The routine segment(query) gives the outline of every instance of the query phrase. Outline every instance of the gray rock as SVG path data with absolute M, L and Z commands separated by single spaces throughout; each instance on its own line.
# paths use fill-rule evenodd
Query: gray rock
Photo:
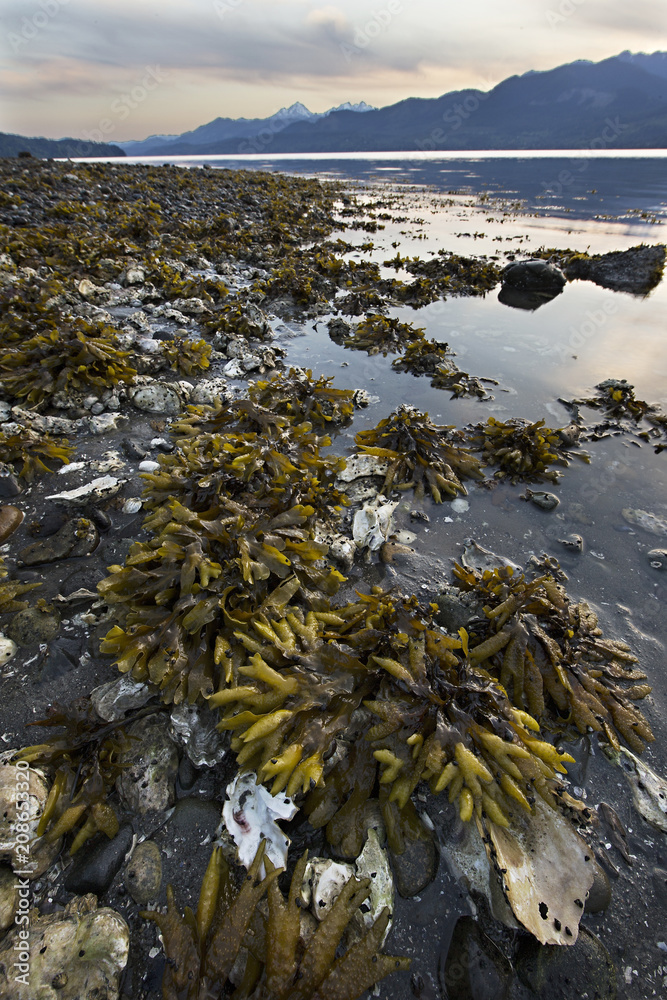
M 130 811 L 143 815 L 163 811 L 173 805 L 175 798 L 175 784 L 179 761 L 177 749 L 169 735 L 169 721 L 165 715 L 160 714 L 141 719 L 129 727 L 127 732 L 132 738 L 132 746 L 122 754 L 121 761 L 125 766 L 117 781 L 117 787 L 124 804 Z
M 577 1000 L 586 995 L 602 1000 L 615 1000 L 617 993 L 614 964 L 607 950 L 597 937 L 585 927 L 581 926 L 576 944 L 570 947 L 542 946 L 533 938 L 524 938 L 516 962 L 516 970 L 521 981 L 541 1000 Z
M 661 282 L 667 249 L 663 244 L 654 246 L 637 246 L 624 251 L 617 251 L 598 256 L 589 257 L 577 256 L 566 264 L 567 279 L 578 278 L 591 281 L 603 287 L 638 294 L 645 294 Z
M 79 517 L 67 522 L 54 534 L 42 541 L 35 542 L 21 550 L 18 555 L 18 562 L 27 566 L 48 563 L 70 557 L 78 557 L 90 554 L 97 546 L 99 539 L 99 534 L 94 523 L 87 518 Z
M 54 611 L 50 612 L 35 606 L 21 611 L 16 614 L 5 630 L 8 637 L 20 647 L 28 647 L 49 642 L 57 636 L 60 630 L 60 615 Z
M 93 893 L 99 897 L 108 891 L 126 856 L 132 845 L 133 835 L 131 825 L 122 826 L 115 838 L 111 839 L 101 833 L 83 846 L 75 855 L 64 881 L 64 886 L 67 891 L 79 895 Z
M 91 702 L 98 715 L 107 722 L 118 721 L 130 710 L 143 707 L 155 693 L 155 689 L 149 684 L 135 681 L 129 674 L 123 674 L 115 680 L 99 686 L 92 690 L 90 696 Z
M 122 916 L 110 908 L 97 909 L 95 896 L 74 897 L 63 910 L 43 915 L 34 909 L 30 911 L 29 959 L 24 963 L 29 985 L 20 982 L 13 964 L 23 953 L 20 949 L 19 927 L 8 933 L 0 946 L 0 996 L 5 1000 L 111 1000 L 117 1000 L 120 974 L 127 963 L 129 951 L 129 928 Z
M 457 921 L 443 966 L 439 971 L 442 994 L 446 1000 L 505 1000 L 513 975 L 511 966 L 494 942 L 483 932 L 476 921 L 471 916 L 463 916 Z
M 122 284 L 126 286 L 141 285 L 145 280 L 145 273 L 144 269 L 138 266 L 129 266 L 126 272 Z
M 602 867 L 595 862 L 593 872 L 594 876 L 594 880 L 585 902 L 585 912 L 596 913 L 602 912 L 607 909 L 611 902 L 612 896 L 612 888 L 608 877 Z
M 390 853 L 396 888 L 400 895 L 404 898 L 410 898 L 416 896 L 428 886 L 436 875 L 438 863 L 438 855 L 436 846 L 432 837 L 428 835 L 428 839 L 406 840 L 405 851 L 401 854 Z
M 136 408 L 145 412 L 169 415 L 178 415 L 181 411 L 181 401 L 177 392 L 169 386 L 159 383 L 141 387 L 133 392 L 131 399 Z
M 556 293 L 562 289 L 566 283 L 567 279 L 565 275 L 557 266 L 540 259 L 513 262 L 504 269 L 502 275 L 503 286 L 508 286 L 522 290 L 552 293 Z
M 162 879 L 162 868 L 161 853 L 155 841 L 147 840 L 137 846 L 123 874 L 124 884 L 134 901 L 141 905 L 145 905 L 151 901 L 156 900 L 160 891 Z
M 17 478 L 13 472 L 8 467 L 0 468 L 0 498 L 5 499 L 16 497 L 22 492 L 21 487 Z
M 667 570 L 667 549 L 662 549 L 653 549 L 647 552 L 647 557 L 652 568 L 659 570 Z

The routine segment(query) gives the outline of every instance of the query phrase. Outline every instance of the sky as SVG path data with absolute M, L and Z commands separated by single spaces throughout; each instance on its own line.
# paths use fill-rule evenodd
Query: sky
M 410 96 L 436 97 L 451 90 L 473 87 L 486 91 L 510 75 L 551 68 L 578 59 L 600 60 L 630 48 L 633 52 L 667 50 L 667 5 L 661 0 L 465 0 L 338 0 L 328 3 L 315 0 L 2 0 L 0 15 L 0 131 L 31 135 L 122 141 L 159 133 L 180 133 L 219 117 L 266 117 L 298 100 L 318 113 L 346 101 L 385 106 Z

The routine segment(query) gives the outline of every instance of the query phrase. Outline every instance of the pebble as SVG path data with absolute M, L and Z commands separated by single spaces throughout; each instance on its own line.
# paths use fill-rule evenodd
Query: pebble
M 18 647 L 14 641 L 5 637 L 1 632 L 0 635 L 0 668 L 6 665 L 13 658 L 17 651 Z
M 25 515 L 18 508 L 10 505 L 0 506 L 0 543 L 2 543 L 13 534 L 23 521 Z
M 93 893 L 99 897 L 108 891 L 126 856 L 132 845 L 133 833 L 131 825 L 127 824 L 121 827 L 117 835 L 110 840 L 105 834 L 100 834 L 80 848 L 67 872 L 64 882 L 66 891 L 79 895 Z
M 129 438 L 125 438 L 122 442 L 123 451 L 128 458 L 132 460 L 142 460 L 146 458 L 148 454 L 148 450 L 137 442 Z
M 142 284 L 145 280 L 145 272 L 143 268 L 136 266 L 132 266 L 127 269 L 123 283 L 125 286 L 129 286 Z
M 0 470 L 0 499 L 12 498 L 18 496 L 22 491 L 17 478 L 12 472 L 5 468 Z
M 137 846 L 124 872 L 123 877 L 124 884 L 133 900 L 140 905 L 144 905 L 158 898 L 162 880 L 162 868 L 161 853 L 155 841 L 147 840 Z
M 91 702 L 96 712 L 103 720 L 110 722 L 119 721 L 129 710 L 143 707 L 154 694 L 154 690 L 148 683 L 135 681 L 129 674 L 123 674 L 117 679 L 98 686 L 91 691 L 90 696 Z
M 400 855 L 390 852 L 392 867 L 397 891 L 404 898 L 412 898 L 422 892 L 434 879 L 437 871 L 438 861 L 438 855 L 436 846 L 432 837 L 428 835 L 428 839 L 406 840 L 405 851 Z
M 124 504 L 122 509 L 124 514 L 134 514 L 138 512 L 141 508 L 143 503 L 141 499 L 137 498 L 129 498 Z
M 52 641 L 59 634 L 61 619 L 57 612 L 43 610 L 37 606 L 33 606 L 17 613 L 6 628 L 7 637 L 20 647 L 28 647 Z
M 155 715 L 139 720 L 128 728 L 127 733 L 132 739 L 132 746 L 121 755 L 122 772 L 117 780 L 117 788 L 126 808 L 142 816 L 151 813 L 160 812 L 175 804 L 175 785 L 178 769 L 179 759 L 176 747 L 170 736 L 168 719 L 163 715 Z
M 138 467 L 139 471 L 144 472 L 155 472 L 159 470 L 160 466 L 158 462 L 147 460 L 143 460 L 145 461 L 141 461 Z
M 658 570 L 663 570 L 667 569 L 667 549 L 653 549 L 647 552 L 647 557 L 652 568 Z
M 577 534 L 571 534 L 564 538 L 559 538 L 558 540 L 559 544 L 563 545 L 568 551 L 577 552 L 583 552 L 584 541 L 581 535 Z
M 611 902 L 612 896 L 612 891 L 611 884 L 604 870 L 596 863 L 594 863 L 593 874 L 594 880 L 585 902 L 585 911 L 591 913 L 597 913 L 602 912 L 607 909 Z
M 508 983 L 512 976 L 511 966 L 494 943 L 482 930 L 472 916 L 461 916 L 456 923 L 441 973 L 444 988 L 443 995 L 452 1000 L 489 1000 L 508 997 Z
M 521 945 L 516 963 L 516 969 L 521 982 L 530 989 L 542 1000 L 579 1000 L 584 996 L 594 997 L 598 1000 L 615 1000 L 617 994 L 614 964 L 607 950 L 598 938 L 585 927 L 580 926 L 578 939 L 575 945 L 567 947 L 541 946 L 533 937 L 525 937 Z
M 181 403 L 178 393 L 168 386 L 158 383 L 141 387 L 134 392 L 131 397 L 133 405 L 140 410 L 151 413 L 159 413 L 167 415 L 178 415 L 181 411 Z
M 79 517 L 66 522 L 56 533 L 50 536 L 46 540 L 35 542 L 21 550 L 18 555 L 19 563 L 27 566 L 47 563 L 70 557 L 84 556 L 90 554 L 98 544 L 99 534 L 95 525 L 89 518 Z

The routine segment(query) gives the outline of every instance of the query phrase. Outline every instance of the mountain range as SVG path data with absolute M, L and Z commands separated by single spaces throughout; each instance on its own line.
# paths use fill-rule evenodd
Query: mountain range
M 108 145 L 82 142 L 73 139 L 51 140 L 0 134 L 0 156 L 16 156 L 21 149 L 39 156 L 146 156 L 297 153 L 316 152 L 326 153 L 421 150 L 667 148 L 667 52 L 633 53 L 626 51 L 597 63 L 583 59 L 546 71 L 532 71 L 509 77 L 487 92 L 473 88 L 450 92 L 434 99 L 410 98 L 383 108 L 375 108 L 365 103 L 341 105 L 323 113 L 314 113 L 298 102 L 265 119 L 234 119 L 221 117 L 181 135 L 160 135 Z
M 667 52 L 633 54 L 627 51 L 598 63 L 580 60 L 546 71 L 533 71 L 509 77 L 488 92 L 475 89 L 456 90 L 434 99 L 410 98 L 378 110 L 367 105 L 343 105 L 319 116 L 298 103 L 264 120 L 219 119 L 179 136 L 155 136 L 140 143 L 118 143 L 128 155 L 280 153 L 312 152 L 497 149 L 634 148 L 667 148 Z
M 155 135 L 141 141 L 131 141 L 118 143 L 128 155 L 134 156 L 186 154 L 222 142 L 242 143 L 247 140 L 249 144 L 248 152 L 259 152 L 262 145 L 287 127 L 296 123 L 310 124 L 342 111 L 357 113 L 378 110 L 363 102 L 353 105 L 348 102 L 323 113 L 313 113 L 299 101 L 265 119 L 233 119 L 220 117 L 194 130 L 178 135 Z

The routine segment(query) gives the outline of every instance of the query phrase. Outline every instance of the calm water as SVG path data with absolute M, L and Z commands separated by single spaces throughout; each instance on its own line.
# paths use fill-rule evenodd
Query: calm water
M 486 254 L 501 261 L 546 247 L 603 252 L 665 241 L 667 213 L 667 159 L 663 150 L 648 156 L 624 151 L 622 156 L 507 154 L 474 156 L 419 154 L 236 158 L 172 158 L 185 166 L 249 167 L 341 179 L 368 201 L 382 199 L 389 207 L 380 210 L 408 221 L 389 221 L 374 235 L 349 230 L 338 234 L 359 246 L 372 239 L 374 249 L 356 253 L 381 262 L 397 254 L 428 257 L 442 248 L 464 254 Z M 354 431 L 373 425 L 401 402 L 413 403 L 439 423 L 461 425 L 493 416 L 543 419 L 554 428 L 570 422 L 567 410 L 557 401 L 589 394 L 604 377 L 625 378 L 635 385 L 637 397 L 667 406 L 667 287 L 664 283 L 647 297 L 635 297 L 576 280 L 557 298 L 533 313 L 500 304 L 495 290 L 482 298 L 441 300 L 420 310 L 398 309 L 392 313 L 425 328 L 427 337 L 447 341 L 465 371 L 499 380 L 493 401 L 450 400 L 448 393 L 431 389 L 428 380 L 392 372 L 391 359 L 350 352 L 329 341 L 324 321 L 278 326 L 290 361 L 335 377 L 338 387 L 363 387 L 379 399 L 355 419 Z M 644 706 L 657 738 L 645 758 L 659 772 L 667 775 L 666 576 L 648 566 L 647 551 L 667 541 L 626 524 L 620 511 L 627 506 L 667 516 L 667 451 L 657 456 L 651 446 L 621 435 L 590 444 L 591 465 L 574 461 L 555 489 L 562 502 L 555 512 L 546 513 L 521 501 L 522 486 L 503 486 L 491 493 L 472 487 L 467 512 L 454 515 L 446 504 L 429 510 L 431 524 L 418 528 L 414 547 L 423 562 L 412 578 L 415 587 L 439 577 L 468 535 L 519 562 L 544 551 L 558 558 L 569 577 L 568 592 L 594 605 L 606 633 L 630 641 L 655 690 Z M 591 804 L 610 801 L 625 825 L 635 862 L 631 869 L 612 851 L 618 871 L 611 908 L 602 916 L 584 918 L 611 951 L 619 978 L 619 995 L 638 999 L 661 991 L 667 916 L 665 893 L 651 877 L 655 865 L 667 866 L 667 838 L 644 823 L 634 811 L 625 779 L 595 751 L 577 776 Z M 468 911 L 468 903 L 441 863 L 439 876 L 418 901 L 398 902 L 392 947 L 414 955 L 413 970 L 424 982 L 423 1000 L 439 997 L 438 970 L 446 954 L 456 915 Z M 571 531 L 583 535 L 586 547 L 582 555 L 569 555 L 557 540 Z M 388 982 L 380 986 L 380 997 L 405 998 L 405 991 Z M 393 583 L 391 568 L 374 568 L 381 582 Z M 348 433 L 334 444 L 342 452 L 352 442 Z

